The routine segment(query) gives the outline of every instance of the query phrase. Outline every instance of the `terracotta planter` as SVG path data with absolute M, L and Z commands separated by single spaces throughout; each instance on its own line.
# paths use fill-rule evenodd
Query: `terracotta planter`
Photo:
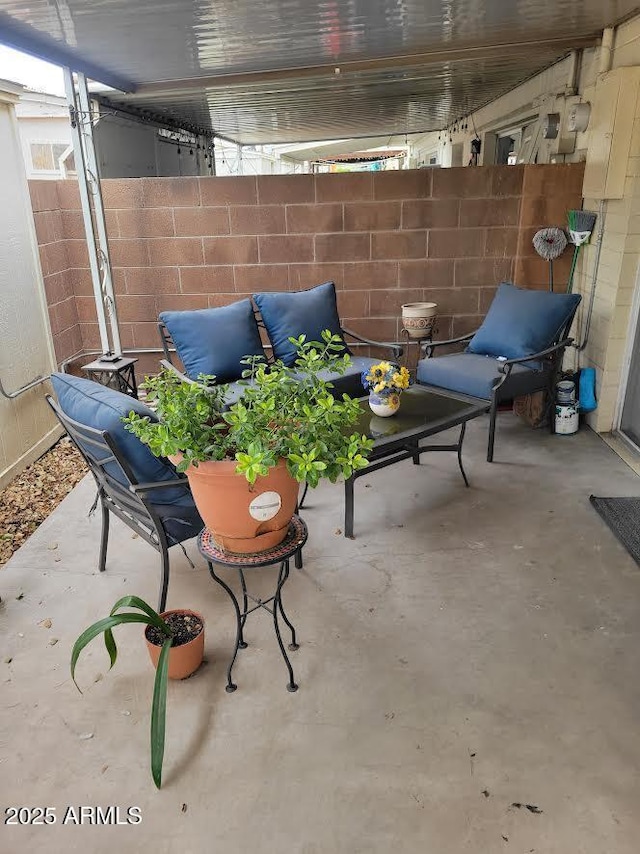
M 288 474 L 285 461 L 281 460 L 265 477 L 259 477 L 254 485 L 250 485 L 244 476 L 236 474 L 236 461 L 222 461 L 200 462 L 197 467 L 191 466 L 185 472 L 190 484 L 194 500 L 202 518 L 218 546 L 227 551 L 238 553 L 254 553 L 274 547 L 285 538 L 291 518 L 295 511 L 298 497 L 298 482 Z
M 169 654 L 168 676 L 172 679 L 182 679 L 186 678 L 196 671 L 202 662 L 204 650 L 204 620 L 199 613 L 186 609 L 177 609 L 161 613 L 160 617 L 164 618 L 171 614 L 181 614 L 194 615 L 202 624 L 202 631 L 192 640 L 179 646 L 171 647 Z M 147 638 L 145 629 L 145 639 L 151 660 L 155 668 L 157 665 L 162 647 L 151 643 Z
M 428 337 L 432 331 L 437 309 L 437 304 L 430 302 L 421 302 L 417 303 L 402 304 L 402 319 L 403 327 L 411 338 L 419 339 Z

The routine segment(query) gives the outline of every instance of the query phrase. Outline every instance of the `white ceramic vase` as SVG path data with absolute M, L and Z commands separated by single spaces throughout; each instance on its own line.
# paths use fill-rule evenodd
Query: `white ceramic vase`
M 393 415 L 398 411 L 400 404 L 400 392 L 395 392 L 385 395 L 380 395 L 370 391 L 369 398 L 369 404 L 370 408 L 375 415 L 382 417 L 388 417 Z
M 402 305 L 402 320 L 403 326 L 410 338 L 418 339 L 430 337 L 432 331 L 437 309 L 437 304 L 432 302 L 417 302 Z

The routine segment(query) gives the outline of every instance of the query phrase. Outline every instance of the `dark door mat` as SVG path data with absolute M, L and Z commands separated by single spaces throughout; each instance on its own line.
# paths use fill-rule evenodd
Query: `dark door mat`
M 640 497 L 607 498 L 590 495 L 590 501 L 598 513 L 640 567 Z

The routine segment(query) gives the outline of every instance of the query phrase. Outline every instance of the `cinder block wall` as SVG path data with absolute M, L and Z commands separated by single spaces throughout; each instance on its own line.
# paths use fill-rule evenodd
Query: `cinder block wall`
M 29 182 L 29 186 L 39 250 L 40 259 L 56 358 L 59 364 L 64 360 L 82 351 L 83 343 L 76 307 L 75 288 L 76 271 L 71 269 L 67 251 L 67 241 L 63 226 L 63 216 L 57 187 L 64 182 L 38 180 Z M 77 195 L 77 184 L 73 183 Z
M 155 322 L 159 311 L 220 306 L 262 290 L 299 290 L 330 279 L 336 283 L 340 313 L 346 325 L 373 338 L 389 340 L 399 337 L 401 303 L 426 300 L 439 303 L 439 338 L 465 333 L 479 325 L 500 281 L 511 280 L 524 287 L 547 287 L 547 265 L 535 255 L 530 239 L 540 226 L 564 224 L 568 208 L 581 206 L 582 164 L 565 165 L 464 168 L 367 173 L 219 178 L 145 178 L 102 181 L 123 347 L 158 346 Z M 55 189 L 49 182 L 32 182 L 32 194 L 58 358 L 70 355 L 80 342 L 86 350 L 100 347 L 77 185 L 74 181 L 59 181 Z M 558 284 L 567 280 L 569 253 L 556 265 Z

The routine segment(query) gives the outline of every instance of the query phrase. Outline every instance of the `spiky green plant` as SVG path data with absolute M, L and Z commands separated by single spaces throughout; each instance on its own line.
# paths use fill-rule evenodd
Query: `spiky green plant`
M 70 666 L 72 679 L 82 694 L 75 678 L 76 665 L 81 652 L 97 636 L 103 633 L 106 648 L 110 658 L 110 670 L 117 660 L 117 648 L 113 632 L 114 627 L 128 623 L 140 623 L 157 628 L 166 635 L 160 654 L 156 670 L 151 712 L 150 744 L 151 748 L 151 772 L 156 787 L 161 789 L 162 770 L 165 744 L 166 702 L 168 679 L 169 654 L 173 641 L 171 629 L 155 610 L 137 596 L 125 596 L 116 602 L 109 615 L 88 627 L 78 638 L 73 647 Z M 134 608 L 142 613 L 129 611 L 118 613 L 122 608 Z

